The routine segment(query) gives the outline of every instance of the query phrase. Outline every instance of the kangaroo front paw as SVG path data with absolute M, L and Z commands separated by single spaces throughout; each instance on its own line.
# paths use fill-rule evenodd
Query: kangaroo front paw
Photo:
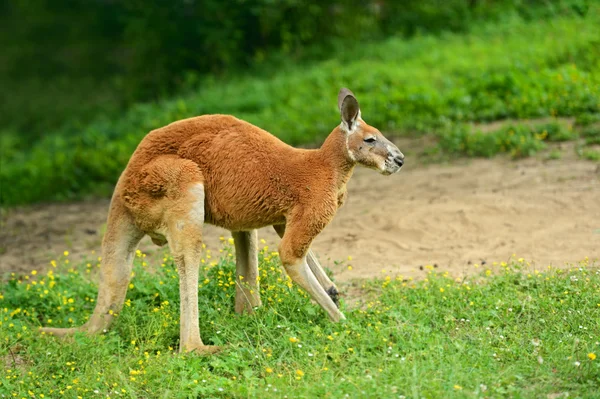
M 339 292 L 335 286 L 332 286 L 326 290 L 327 293 L 337 307 L 339 308 L 340 304 L 339 303 L 339 296 L 340 296 Z

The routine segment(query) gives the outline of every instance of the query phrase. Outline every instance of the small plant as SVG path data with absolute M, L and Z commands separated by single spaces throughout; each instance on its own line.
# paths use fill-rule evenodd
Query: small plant
M 576 117 L 575 123 L 580 126 L 587 126 L 595 123 L 600 122 L 600 113 L 590 113 L 586 112 L 581 114 Z
M 585 138 L 585 143 L 588 145 L 600 144 L 600 123 L 588 126 L 582 129 L 581 136 Z
M 551 142 L 560 142 L 572 140 L 577 138 L 577 134 L 573 131 L 572 127 L 565 127 L 565 125 L 556 122 L 546 123 L 548 124 L 539 125 L 534 128 L 535 131 L 543 140 Z
M 600 151 L 588 149 L 586 149 L 581 152 L 581 157 L 587 160 L 594 161 L 600 161 Z
M 562 155 L 561 151 L 556 149 L 550 152 L 547 157 L 548 160 L 556 160 L 561 159 Z

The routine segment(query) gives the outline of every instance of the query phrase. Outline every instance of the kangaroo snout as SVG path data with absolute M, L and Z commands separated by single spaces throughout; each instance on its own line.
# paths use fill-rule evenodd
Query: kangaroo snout
M 394 160 L 395 164 L 399 166 L 397 167 L 402 167 L 404 163 L 404 157 L 403 155 L 399 155 L 394 158 Z

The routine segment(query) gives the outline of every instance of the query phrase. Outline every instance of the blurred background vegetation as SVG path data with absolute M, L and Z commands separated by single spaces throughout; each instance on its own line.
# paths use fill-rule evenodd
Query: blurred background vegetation
M 545 116 L 576 116 L 593 142 L 600 137 L 600 117 L 600 14 L 597 0 L 376 0 L 370 1 L 276 0 L 13 0 L 0 4 L 1 43 L 0 62 L 0 158 L 0 206 L 76 198 L 86 195 L 108 195 L 137 143 L 150 130 L 180 118 L 207 113 L 230 113 L 255 123 L 293 144 L 318 142 L 337 124 L 335 97 L 340 86 L 352 87 L 363 105 L 365 118 L 380 128 L 400 134 L 436 133 L 440 138 L 440 150 L 475 156 L 490 156 L 498 152 L 509 152 L 516 156 L 530 155 L 551 138 L 569 139 L 569 132 L 547 133 L 561 129 L 559 125 L 511 129 L 491 135 L 472 134 L 464 123 Z

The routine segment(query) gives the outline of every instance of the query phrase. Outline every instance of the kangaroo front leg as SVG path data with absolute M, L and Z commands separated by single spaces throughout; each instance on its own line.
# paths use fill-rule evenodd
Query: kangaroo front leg
M 317 259 L 317 258 L 313 251 L 310 248 L 307 254 L 307 262 L 309 267 L 321 285 L 338 308 L 339 308 L 339 291 L 336 285 L 329 278 Z
M 287 273 L 291 279 L 309 293 L 314 300 L 326 311 L 332 321 L 337 322 L 346 318 L 339 310 L 337 306 L 332 299 L 319 282 L 311 270 L 307 261 L 307 249 L 315 235 L 306 231 L 307 226 L 302 223 L 292 223 L 287 227 L 280 245 L 280 257 Z
M 319 283 L 327 293 L 336 305 L 339 308 L 339 291 L 337 287 L 331 280 L 322 267 L 313 251 L 309 249 L 306 256 L 306 260 L 309 267 L 312 272 L 317 279 Z M 280 237 L 283 238 L 285 231 L 285 225 L 274 225 L 273 227 Z
M 243 313 L 244 311 L 251 313 L 254 307 L 262 306 L 261 305 L 258 277 L 258 263 L 257 230 L 247 231 L 231 232 L 234 239 L 236 255 L 236 286 L 235 309 L 236 313 Z

